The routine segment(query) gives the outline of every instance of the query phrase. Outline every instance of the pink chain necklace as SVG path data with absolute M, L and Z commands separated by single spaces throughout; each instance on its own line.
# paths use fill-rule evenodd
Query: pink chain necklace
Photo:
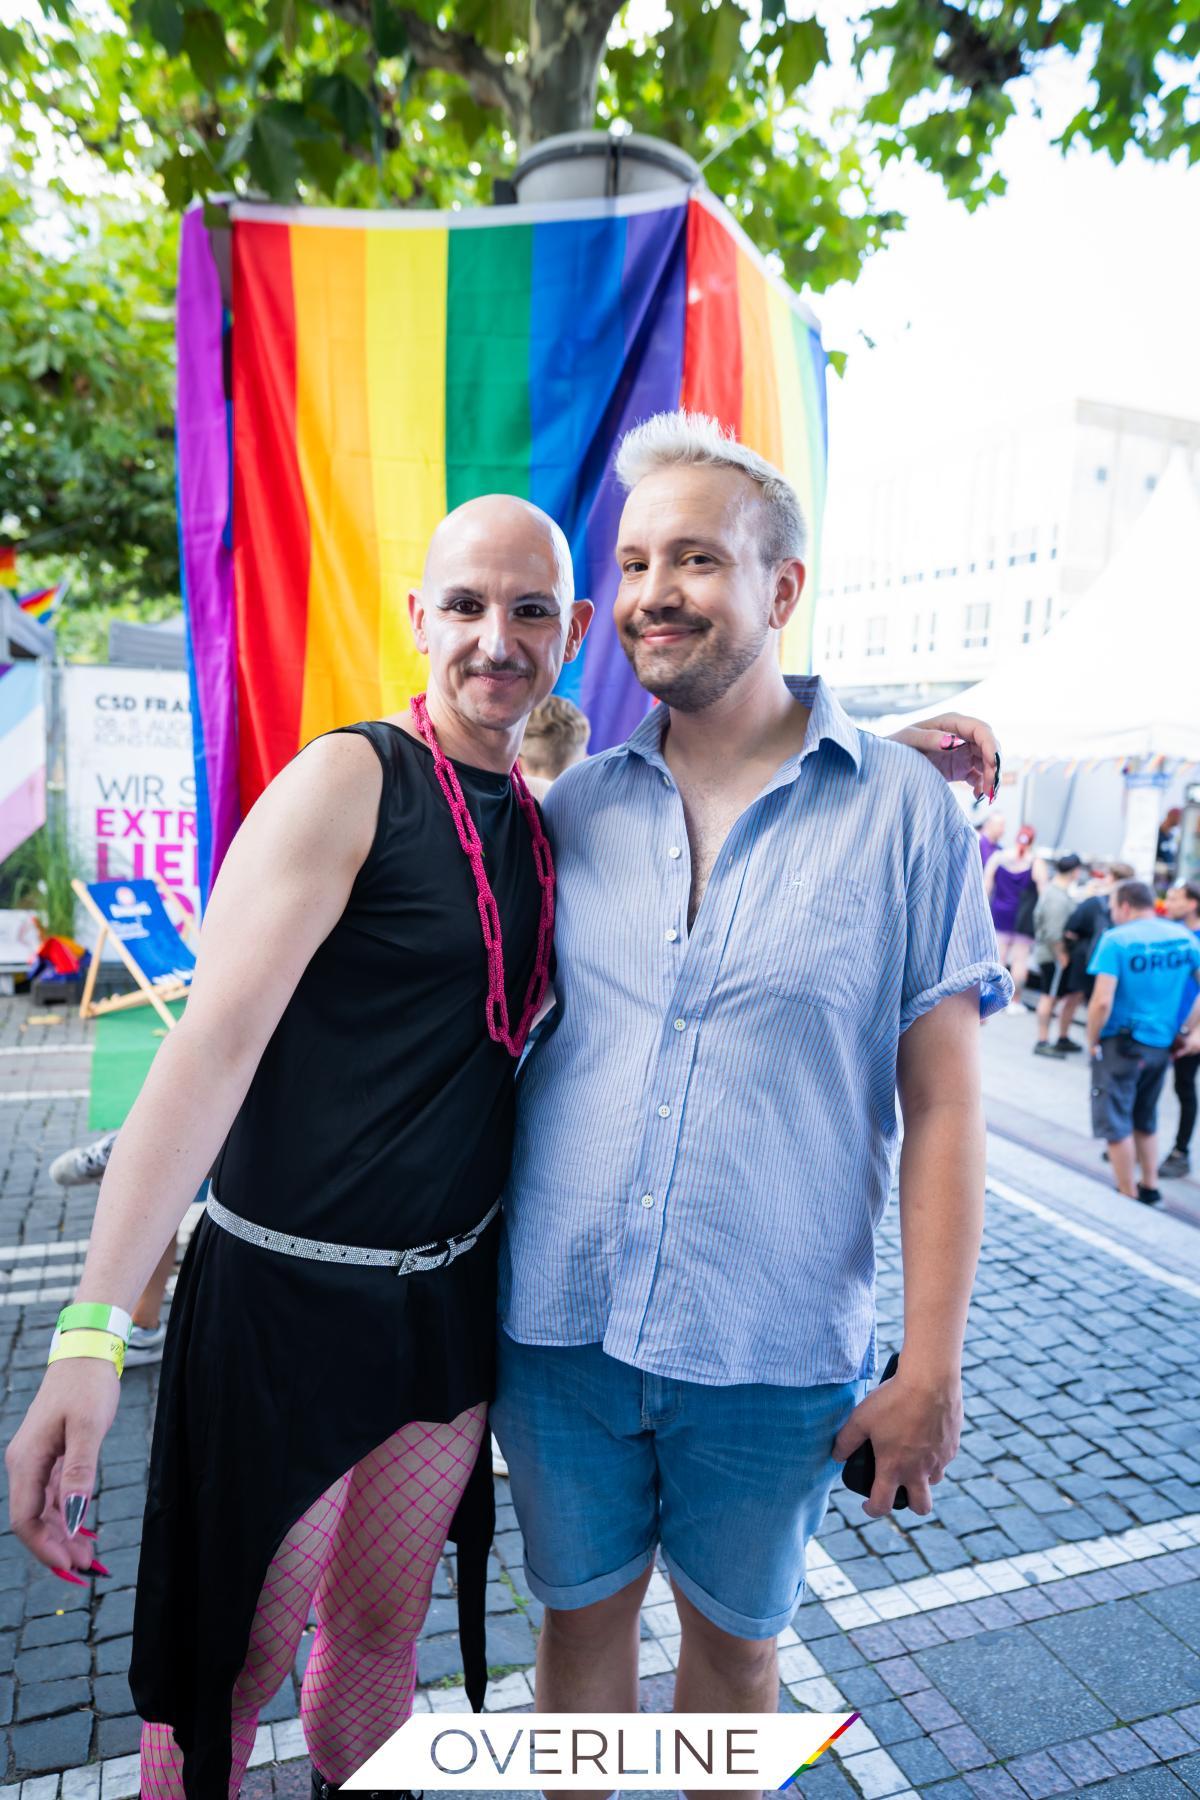
M 453 765 L 442 750 L 428 712 L 424 693 L 411 698 L 410 709 L 419 733 L 433 755 L 436 775 L 451 812 L 461 845 L 474 875 L 489 977 L 486 1016 L 489 1036 L 518 1058 L 543 1001 L 549 977 L 555 910 L 555 870 L 551 851 L 537 809 L 518 766 L 512 768 L 509 778 L 529 827 L 536 873 L 542 894 L 535 966 L 525 996 L 524 1008 L 515 1035 L 510 1028 L 506 991 L 502 932 L 498 909 L 484 866 L 483 846 Z

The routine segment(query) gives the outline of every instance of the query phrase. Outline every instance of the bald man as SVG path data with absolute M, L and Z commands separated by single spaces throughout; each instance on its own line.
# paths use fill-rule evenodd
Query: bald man
M 514 769 L 526 718 L 582 644 L 592 607 L 574 599 L 569 550 L 555 522 L 523 500 L 493 496 L 464 505 L 437 529 L 410 610 L 416 643 L 429 660 L 428 693 L 399 715 L 326 734 L 298 755 L 260 797 L 231 847 L 209 902 L 189 1007 L 162 1047 L 104 1176 L 78 1304 L 65 1312 L 56 1356 L 8 1453 L 12 1525 L 36 1557 L 73 1582 L 92 1571 L 96 1542 L 80 1530 L 94 1489 L 99 1448 L 115 1414 L 128 1313 L 215 1158 L 213 1194 L 186 1256 L 168 1326 L 142 1544 L 130 1683 L 144 1725 L 140 1790 L 151 1800 L 210 1800 L 239 1791 L 260 1713 L 290 1667 L 312 1603 L 319 1619 L 301 1700 L 316 1796 L 325 1800 L 402 1724 L 412 1704 L 416 1645 L 438 1559 L 477 1460 L 494 1379 L 497 1207 L 513 1140 L 513 1069 L 548 976 L 552 880 L 539 817 Z M 460 1577 L 475 1626 L 463 1649 L 474 1700 L 483 1698 L 483 1593 L 491 1495 L 459 1529 Z

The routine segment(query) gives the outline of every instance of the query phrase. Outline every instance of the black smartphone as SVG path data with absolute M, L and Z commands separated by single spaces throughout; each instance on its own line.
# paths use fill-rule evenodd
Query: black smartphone
M 873 1448 L 869 1438 L 855 1450 L 844 1465 L 842 1479 L 847 1489 L 865 1498 L 869 1497 L 875 1481 L 876 1467 Z M 898 1369 L 898 1353 L 893 1352 L 886 1363 L 880 1378 L 880 1385 L 893 1377 Z M 909 1505 L 907 1490 L 902 1484 L 896 1492 L 893 1510 L 907 1509 Z

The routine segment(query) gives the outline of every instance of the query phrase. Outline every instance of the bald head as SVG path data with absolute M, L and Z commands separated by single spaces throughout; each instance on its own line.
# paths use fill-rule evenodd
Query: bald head
M 494 494 L 471 499 L 450 512 L 433 531 L 424 564 L 423 587 L 428 597 L 461 577 L 463 570 L 481 560 L 505 563 L 514 577 L 538 574 L 533 588 L 545 587 L 548 572 L 551 588 L 565 609 L 574 599 L 573 569 L 569 546 L 562 530 L 550 516 L 534 504 L 517 496 Z

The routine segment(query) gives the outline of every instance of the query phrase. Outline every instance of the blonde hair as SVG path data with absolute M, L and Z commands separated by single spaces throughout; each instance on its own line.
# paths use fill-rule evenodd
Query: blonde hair
M 537 775 L 555 778 L 574 762 L 586 749 L 590 736 L 590 724 L 586 716 L 573 702 L 561 695 L 551 694 L 532 711 L 527 724 L 521 752 L 522 767 Z
M 624 436 L 617 453 L 615 471 L 618 482 L 628 493 L 647 475 L 669 467 L 724 467 L 744 474 L 759 487 L 767 521 L 759 552 L 768 567 L 789 559 L 805 560 L 808 536 L 806 520 L 797 495 L 782 473 L 708 415 L 681 410 L 654 415 Z

